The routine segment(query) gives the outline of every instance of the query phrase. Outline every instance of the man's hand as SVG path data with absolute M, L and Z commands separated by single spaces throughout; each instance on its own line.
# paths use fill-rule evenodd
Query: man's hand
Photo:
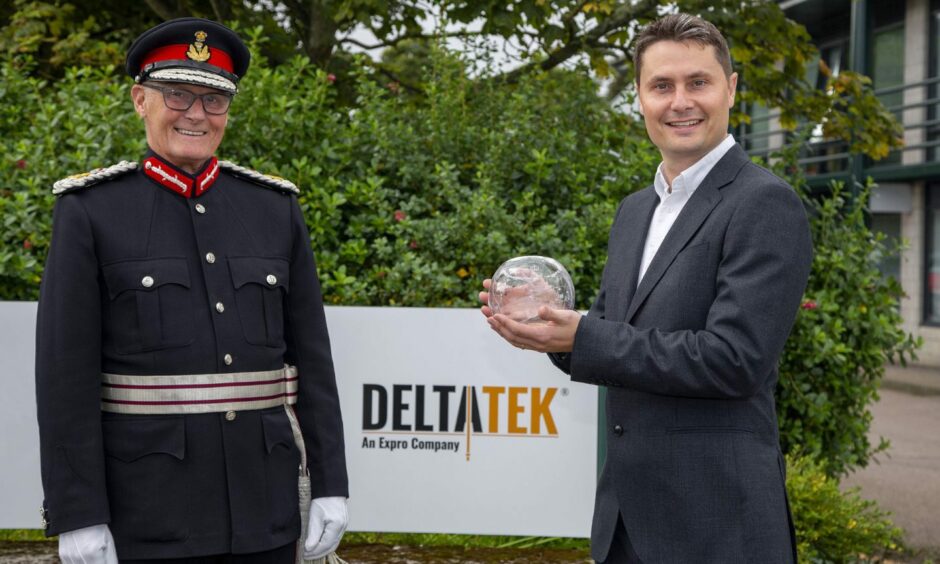
M 311 503 L 307 536 L 304 547 L 304 559 L 312 560 L 324 557 L 335 550 L 338 546 L 348 523 L 347 500 L 343 497 L 314 498 Z
M 118 562 L 113 538 L 106 523 L 92 526 L 59 534 L 59 556 L 63 564 L 117 564 Z
M 574 337 L 582 316 L 579 312 L 570 310 L 553 309 L 543 305 L 538 311 L 539 318 L 547 323 L 541 324 L 531 324 L 521 323 L 501 314 L 494 314 L 488 304 L 490 287 L 493 281 L 486 279 L 483 283 L 485 291 L 479 293 L 479 300 L 484 304 L 480 309 L 492 329 L 512 345 L 522 349 L 544 352 L 566 353 L 573 351 Z

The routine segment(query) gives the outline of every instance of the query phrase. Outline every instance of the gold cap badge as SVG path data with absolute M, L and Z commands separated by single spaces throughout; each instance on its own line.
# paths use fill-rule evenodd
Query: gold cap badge
M 207 33 L 203 31 L 197 31 L 195 34 L 196 41 L 190 45 L 186 53 L 186 55 L 189 59 L 200 62 L 205 62 L 212 56 L 209 47 L 204 43 L 207 37 Z

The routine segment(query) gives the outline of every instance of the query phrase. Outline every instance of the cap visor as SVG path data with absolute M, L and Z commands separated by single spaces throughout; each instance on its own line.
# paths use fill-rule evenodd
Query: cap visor
M 237 87 L 235 83 L 217 74 L 202 70 L 186 68 L 169 68 L 153 71 L 147 76 L 147 80 L 163 82 L 175 82 L 191 84 L 209 87 L 232 93 L 237 93 Z

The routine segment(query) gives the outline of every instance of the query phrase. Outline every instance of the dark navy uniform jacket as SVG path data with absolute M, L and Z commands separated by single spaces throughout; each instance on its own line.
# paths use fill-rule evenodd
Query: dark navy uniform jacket
M 47 535 L 108 523 L 120 558 L 161 558 L 264 551 L 295 541 L 300 533 L 297 486 L 299 455 L 284 407 L 242 412 L 184 415 L 128 415 L 101 412 L 101 374 L 154 375 L 219 373 L 273 370 L 290 363 L 299 369 L 299 389 L 296 410 L 306 443 L 313 497 L 348 495 L 342 424 L 320 287 L 308 234 L 296 196 L 269 181 L 221 169 L 201 196 L 187 198 L 155 182 L 139 167 L 93 184 L 66 191 L 55 203 L 52 243 L 42 283 L 37 326 L 37 394 Z M 175 174 L 195 178 L 165 163 Z

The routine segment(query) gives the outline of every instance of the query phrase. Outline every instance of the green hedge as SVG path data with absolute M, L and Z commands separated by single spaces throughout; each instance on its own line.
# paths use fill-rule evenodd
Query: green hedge
M 606 255 L 607 232 L 617 204 L 628 192 L 647 186 L 660 159 L 637 118 L 597 97 L 596 83 L 578 69 L 525 76 L 517 85 L 467 76 L 468 61 L 438 50 L 424 72 L 427 92 L 412 94 L 361 69 L 341 85 L 300 57 L 272 69 L 258 56 L 235 102 L 220 157 L 291 179 L 302 187 L 301 201 L 317 254 L 326 303 L 348 305 L 475 306 L 480 283 L 505 259 L 522 253 L 557 257 L 574 275 L 578 307 L 587 308 L 596 293 Z M 810 205 L 816 254 L 806 299 L 781 362 L 778 404 L 784 450 L 799 448 L 819 459 L 832 476 L 864 464 L 879 446 L 869 444 L 870 412 L 886 358 L 908 359 L 917 344 L 900 329 L 898 283 L 880 278 L 876 258 L 885 245 L 866 228 L 861 206 L 846 206 L 839 191 Z M 51 185 L 57 178 L 124 159 L 138 159 L 145 148 L 144 132 L 129 99 L 129 80 L 114 81 L 111 69 L 74 69 L 55 85 L 38 81 L 8 62 L 0 64 L 0 262 L 0 299 L 36 299 L 50 231 Z M 343 107 L 335 97 L 340 86 L 358 92 L 355 107 Z M 802 191 L 803 181 L 791 175 L 790 181 Z
M 844 492 L 840 490 L 838 481 L 828 476 L 825 468 L 810 456 L 787 456 L 787 487 L 789 500 L 795 523 L 799 562 L 839 564 L 857 562 L 882 562 L 886 555 L 903 552 L 902 531 L 892 524 L 889 514 L 879 509 L 875 502 L 861 499 L 857 488 Z
M 888 441 L 882 438 L 875 446 L 870 443 L 868 434 L 873 419 L 868 407 L 876 400 L 886 361 L 905 363 L 922 343 L 903 330 L 899 304 L 903 292 L 896 279 L 883 277 L 878 267 L 878 258 L 896 251 L 886 246 L 883 235 L 872 233 L 866 225 L 865 207 L 869 198 L 870 189 L 861 190 L 854 205 L 846 199 L 844 188 L 836 183 L 827 197 L 808 201 L 815 252 L 811 275 L 803 302 L 780 362 L 780 378 L 776 394 L 782 446 L 785 452 L 801 452 L 817 459 L 831 476 L 845 474 L 854 468 L 866 466 L 872 454 L 888 448 Z
M 461 61 L 440 55 L 427 96 L 416 98 L 397 95 L 395 85 L 381 86 L 360 74 L 356 109 L 335 108 L 335 84 L 301 57 L 274 69 L 256 63 L 236 100 L 220 155 L 235 162 L 289 178 L 303 187 L 302 201 L 318 257 L 327 304 L 431 306 L 474 306 L 481 279 L 490 275 L 505 258 L 520 254 L 548 254 L 561 260 L 575 275 L 579 306 L 586 307 L 597 291 L 609 225 L 619 200 L 651 176 L 656 156 L 635 123 L 597 97 L 595 83 L 578 73 L 557 73 L 533 77 L 514 87 L 468 80 Z M 143 131 L 129 100 L 129 87 L 88 70 L 73 72 L 53 87 L 19 75 L 8 65 L 4 67 L 0 104 L 4 107 L 2 168 L 13 173 L 3 184 L 15 198 L 1 205 L 3 253 L 0 257 L 0 298 L 34 299 L 49 233 L 49 185 L 59 177 L 126 159 L 137 159 L 143 150 Z M 26 136 L 17 136 L 24 118 L 31 122 Z

